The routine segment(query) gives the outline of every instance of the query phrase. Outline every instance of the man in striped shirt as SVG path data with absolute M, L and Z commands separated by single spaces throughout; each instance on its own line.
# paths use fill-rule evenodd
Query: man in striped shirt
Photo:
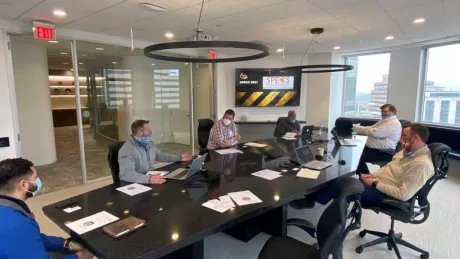
M 218 121 L 212 128 L 210 132 L 207 148 L 208 150 L 212 150 L 222 148 L 229 148 L 237 144 L 242 137 L 238 134 L 237 135 L 236 126 L 233 121 L 234 119 L 235 113 L 232 109 L 228 109 L 225 113 L 222 119 L 218 120 Z

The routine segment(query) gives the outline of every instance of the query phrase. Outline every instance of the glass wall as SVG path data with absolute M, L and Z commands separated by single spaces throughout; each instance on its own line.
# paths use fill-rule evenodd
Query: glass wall
M 422 121 L 430 123 L 447 125 L 460 126 L 460 76 L 455 61 L 460 59 L 460 44 L 454 44 L 429 48 L 427 49 L 426 72 L 424 86 L 424 93 L 422 103 Z
M 390 53 L 382 53 L 384 54 L 379 54 L 359 56 L 351 56 L 346 58 L 345 63 L 354 66 L 354 69 L 346 72 L 344 76 L 344 100 L 343 115 L 353 117 L 380 117 L 380 107 L 387 102 L 388 81 L 389 75 Z

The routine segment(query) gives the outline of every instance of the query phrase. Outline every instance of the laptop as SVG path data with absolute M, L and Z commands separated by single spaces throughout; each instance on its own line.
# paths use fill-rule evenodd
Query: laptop
M 313 134 L 314 126 L 315 125 L 311 125 L 307 126 L 304 126 L 302 130 L 302 135 L 311 135 Z
M 340 138 L 335 130 L 332 130 L 331 133 L 338 143 L 342 146 L 357 146 L 357 142 L 355 140 L 351 140 Z
M 329 167 L 333 164 L 332 163 L 323 161 L 319 161 L 314 159 L 314 156 L 311 150 L 310 145 L 306 145 L 295 149 L 295 151 L 297 158 L 298 163 L 303 167 L 316 170 L 322 170 L 325 168 Z
M 166 180 L 167 179 L 176 180 L 180 180 L 182 181 L 187 179 L 191 177 L 201 170 L 204 162 L 206 158 L 207 154 L 202 155 L 204 156 L 200 156 L 194 159 L 191 163 L 189 168 L 179 168 L 165 175 Z

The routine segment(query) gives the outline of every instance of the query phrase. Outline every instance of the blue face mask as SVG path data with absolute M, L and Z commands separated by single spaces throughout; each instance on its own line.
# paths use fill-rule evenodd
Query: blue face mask
M 33 191 L 29 190 L 26 192 L 32 196 L 37 196 L 39 193 L 42 187 L 42 183 L 40 178 L 38 177 L 37 177 L 34 183 L 36 184 L 36 189 Z M 27 182 L 31 182 L 33 181 L 29 181 Z
M 289 116 L 289 119 L 290 123 L 295 123 L 296 121 L 296 117 L 294 116 Z
M 413 155 L 415 153 L 412 151 L 403 150 L 403 153 L 404 157 L 408 157 Z
M 150 143 L 152 135 L 151 131 L 149 134 L 141 136 L 133 136 L 135 140 L 143 144 L 147 144 Z
M 381 113 L 381 115 L 382 119 L 386 119 L 391 117 L 393 115 L 391 114 Z

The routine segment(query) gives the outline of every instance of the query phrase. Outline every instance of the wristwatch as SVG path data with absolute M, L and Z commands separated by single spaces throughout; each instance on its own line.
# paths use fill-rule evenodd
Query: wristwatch
M 375 181 L 372 183 L 372 187 L 376 188 L 379 181 Z

